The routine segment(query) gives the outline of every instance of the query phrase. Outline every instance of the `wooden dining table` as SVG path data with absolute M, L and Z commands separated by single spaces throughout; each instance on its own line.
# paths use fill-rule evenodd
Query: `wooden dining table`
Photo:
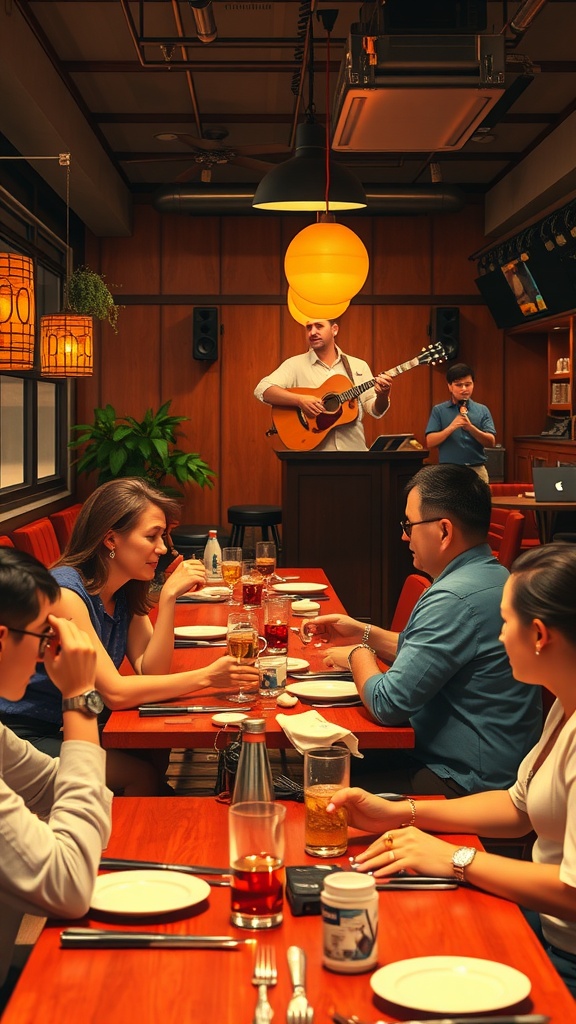
M 38 1024 L 39 1019 L 60 1024 L 251 1024 L 257 995 L 252 983 L 253 945 L 231 950 L 127 949 L 60 949 L 60 933 L 71 922 L 49 921 L 31 954 L 2 1019 L 2 1024 Z M 569 1024 L 575 1017 L 575 1003 L 516 905 L 465 885 L 448 890 L 379 892 L 378 967 L 410 958 L 433 956 L 472 957 L 513 967 L 528 977 L 532 991 L 522 1002 L 501 1012 L 549 1014 L 551 1024 Z M 315 1010 L 315 1024 L 329 1024 L 334 1010 L 346 1016 L 356 1014 L 361 1021 L 403 1021 L 436 1015 L 393 1003 L 373 994 L 369 974 L 334 974 L 322 966 L 322 922 L 319 916 L 294 916 L 285 899 L 283 924 L 268 931 L 253 932 L 230 925 L 230 889 L 212 887 L 205 902 L 174 914 L 138 919 L 110 913 L 106 916 L 92 911 L 74 926 L 169 933 L 225 935 L 237 938 L 251 937 L 275 947 L 279 982 L 268 991 L 276 1023 L 283 1024 L 291 991 L 285 952 L 290 945 L 302 946 L 307 956 L 307 994 Z M 105 856 L 155 860 L 181 864 L 228 865 L 228 808 L 213 797 L 177 797 L 169 798 L 114 798 L 113 831 Z M 286 865 L 326 864 L 304 853 L 304 805 L 287 802 L 286 837 Z M 352 830 L 347 856 L 365 846 L 369 837 Z M 479 839 L 468 836 L 447 836 L 448 842 L 479 847 Z M 420 996 L 417 971 L 409 998 Z M 349 869 L 346 855 L 336 862 Z
M 533 497 L 528 497 L 524 494 L 516 495 L 492 495 L 491 503 L 493 507 L 501 509 L 516 510 L 520 512 L 531 511 L 535 516 L 541 543 L 548 543 L 552 540 L 554 517 L 556 513 L 564 511 L 576 512 L 576 502 L 562 501 L 538 501 Z
M 137 709 L 112 712 L 103 732 L 103 745 L 107 748 L 139 749 L 146 748 L 213 748 L 219 729 L 211 723 L 211 713 L 142 717 Z M 408 723 L 387 727 L 375 722 L 364 707 L 332 707 L 326 705 L 317 709 L 325 719 L 351 732 L 358 738 L 360 750 L 372 748 L 414 748 L 414 731 Z M 281 708 L 267 700 L 256 699 L 252 702 L 248 714 L 252 717 L 264 717 L 266 722 L 266 743 L 272 749 L 286 749 L 292 745 L 275 717 L 279 711 L 292 717 L 310 709 L 310 704 L 301 702 L 292 708 Z M 195 625 L 225 626 L 231 607 L 223 603 L 188 603 L 176 605 L 176 626 Z M 300 583 L 318 582 L 327 588 L 323 593 L 328 599 L 320 601 L 320 614 L 345 613 L 343 606 L 323 570 L 316 568 L 282 568 L 282 576 L 297 576 Z M 172 672 L 178 672 L 199 668 L 210 663 L 226 653 L 226 647 L 176 648 L 172 663 Z M 318 641 L 304 644 L 296 634 L 289 631 L 288 657 L 308 661 L 310 671 L 325 670 L 324 660 L 327 645 Z M 171 705 L 218 705 L 235 711 L 235 704 L 227 701 L 225 692 L 207 694 L 200 691 L 187 698 L 170 701 Z M 219 747 L 237 733 L 238 727 L 227 726 L 225 735 L 219 737 Z M 304 617 L 291 613 L 289 626 L 301 626 Z M 261 633 L 263 629 L 263 609 L 258 612 Z

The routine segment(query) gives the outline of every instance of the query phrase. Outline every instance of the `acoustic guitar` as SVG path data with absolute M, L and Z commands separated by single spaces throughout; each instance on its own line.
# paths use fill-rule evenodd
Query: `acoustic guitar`
M 276 435 L 288 450 L 305 451 L 312 450 L 320 444 L 333 428 L 354 422 L 358 415 L 358 404 L 357 397 L 374 386 L 375 378 L 353 386 L 347 376 L 337 374 L 326 379 L 319 388 L 299 387 L 286 389 L 295 394 L 315 396 L 322 400 L 325 411 L 315 417 L 308 417 L 298 406 L 272 406 L 273 427 L 266 432 L 268 437 Z M 418 356 L 384 372 L 393 378 L 419 365 L 435 364 L 445 361 L 447 356 L 442 343 L 438 342 L 425 347 Z

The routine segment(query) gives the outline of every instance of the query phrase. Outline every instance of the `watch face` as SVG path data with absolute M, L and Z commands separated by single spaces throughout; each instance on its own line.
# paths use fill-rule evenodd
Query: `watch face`
M 460 848 L 455 853 L 453 857 L 453 865 L 461 867 L 465 867 L 469 865 L 474 857 L 476 852 L 475 848 Z
M 104 703 L 99 693 L 95 690 L 85 693 L 86 705 L 91 712 L 95 714 L 100 714 L 104 707 Z

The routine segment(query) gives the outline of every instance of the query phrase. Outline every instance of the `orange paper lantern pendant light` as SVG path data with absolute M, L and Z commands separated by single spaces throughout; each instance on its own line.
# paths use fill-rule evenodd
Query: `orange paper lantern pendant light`
M 362 288 L 368 275 L 369 263 L 368 253 L 361 239 L 347 227 L 334 221 L 320 221 L 306 227 L 293 238 L 286 252 L 284 264 L 286 277 L 295 294 L 316 305 L 335 305 L 350 301 Z
M 35 314 L 32 258 L 20 254 L 2 252 L 0 256 L 0 370 L 31 370 L 34 364 L 34 322 Z
M 41 356 L 42 376 L 55 377 L 77 377 L 93 375 L 93 317 L 66 312 L 41 317 Z
M 289 312 L 298 323 L 305 325 L 312 321 L 323 320 L 334 320 L 341 316 L 349 306 L 349 301 L 335 305 L 319 305 L 309 302 L 298 295 L 289 287 L 287 295 L 287 303 Z

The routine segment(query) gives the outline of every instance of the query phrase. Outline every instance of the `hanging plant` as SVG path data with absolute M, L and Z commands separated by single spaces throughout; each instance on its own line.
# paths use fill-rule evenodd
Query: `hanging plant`
M 79 267 L 72 274 L 67 282 L 66 293 L 66 307 L 80 314 L 92 316 L 98 319 L 107 321 L 117 334 L 117 323 L 120 307 L 115 304 L 114 298 L 108 288 L 102 276 L 87 267 Z

